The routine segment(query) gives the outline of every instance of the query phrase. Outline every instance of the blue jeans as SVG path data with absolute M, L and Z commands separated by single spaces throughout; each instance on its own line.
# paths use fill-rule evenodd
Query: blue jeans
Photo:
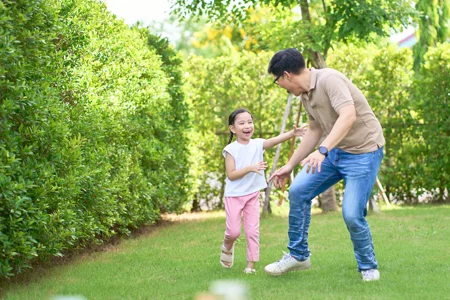
M 289 224 L 289 243 L 288 248 L 292 256 L 299 260 L 306 260 L 310 253 L 308 246 L 308 232 L 311 216 L 311 202 L 313 198 L 343 179 L 345 188 L 342 209 L 343 216 L 353 244 L 355 256 L 359 270 L 373 269 L 379 267 L 375 257 L 371 233 L 366 218 L 366 206 L 378 172 L 383 156 L 383 148 L 365 154 L 354 154 L 335 148 L 330 151 L 321 166 L 321 172 L 307 173 L 305 166 L 296 177 L 290 187 L 289 196 L 290 201 Z

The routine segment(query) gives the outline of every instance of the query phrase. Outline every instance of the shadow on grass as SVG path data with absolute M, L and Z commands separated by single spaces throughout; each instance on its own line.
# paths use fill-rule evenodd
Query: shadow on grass
M 146 236 L 150 236 L 159 230 L 179 223 L 184 221 L 173 217 L 171 218 L 164 218 L 151 225 L 139 227 L 130 231 L 132 232 L 128 235 L 123 234 L 114 236 L 105 241 L 101 244 L 97 244 L 91 243 L 84 248 L 76 249 L 71 249 L 64 252 L 62 257 L 52 256 L 45 260 L 37 259 L 30 263 L 31 268 L 23 271 L 23 272 L 10 278 L 0 278 L 0 299 L 4 298 L 6 293 L 10 287 L 19 285 L 20 286 L 25 286 L 31 283 L 39 282 L 43 278 L 52 274 L 57 268 L 78 262 L 90 257 L 98 253 L 113 251 L 117 250 L 122 241 L 129 239 L 134 239 Z
M 82 261 L 99 253 L 117 251 L 122 241 L 150 236 L 161 230 L 174 225 L 185 222 L 197 222 L 213 218 L 224 217 L 224 212 L 206 212 L 201 213 L 186 213 L 178 215 L 172 214 L 166 214 L 162 216 L 162 219 L 151 225 L 143 226 L 131 230 L 129 235 L 122 234 L 114 236 L 100 244 L 89 243 L 85 248 L 71 249 L 63 252 L 63 257 L 58 257 L 54 256 L 46 259 L 36 259 L 30 263 L 31 268 L 25 270 L 21 273 L 9 278 L 0 278 L 0 299 L 4 298 L 7 291 L 14 286 L 26 286 L 31 283 L 35 283 L 50 275 L 60 267 L 70 265 Z

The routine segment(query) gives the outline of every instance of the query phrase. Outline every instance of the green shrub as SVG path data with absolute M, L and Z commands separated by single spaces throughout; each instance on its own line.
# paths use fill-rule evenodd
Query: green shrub
M 391 198 L 399 203 L 415 203 L 419 201 L 448 201 L 448 186 L 450 186 L 449 151 L 450 147 L 449 132 L 450 125 L 449 121 L 450 109 L 449 103 L 450 85 L 448 75 L 450 71 L 449 58 L 449 46 L 445 44 L 431 49 L 425 58 L 425 63 L 417 77 L 413 73 L 413 60 L 411 50 L 404 48 L 398 49 L 394 46 L 376 47 L 372 45 L 362 48 L 351 46 L 340 46 L 330 54 L 327 61 L 331 67 L 344 71 L 366 95 L 370 104 L 383 127 L 386 140 L 385 156 L 379 175 L 380 179 Z
M 128 233 L 131 228 L 151 223 L 159 218 L 162 211 L 179 211 L 186 200 L 187 165 L 180 167 L 176 162 L 187 162 L 187 153 L 179 142 L 185 140 L 185 127 L 189 121 L 181 92 L 169 88 L 170 73 L 155 51 L 148 48 L 147 41 L 138 30 L 129 28 L 109 13 L 102 2 L 91 0 L 75 1 L 67 0 L 59 1 L 19 0 L 0 2 L 1 49 L 0 84 L 0 130 L 2 137 L 0 145 L 0 242 L 2 249 L 0 265 L 2 277 L 8 277 L 28 267 L 31 260 L 37 257 L 44 259 L 50 255 L 62 255 L 62 251 L 94 242 L 100 243 L 106 238 L 119 233 Z M 177 64 L 173 64 L 171 72 L 176 73 Z
M 417 161 L 413 150 L 417 142 L 415 136 L 414 113 L 411 109 L 415 99 L 411 96 L 411 87 L 414 74 L 412 70 L 413 64 L 411 49 L 405 48 L 398 49 L 392 45 L 374 51 L 373 55 L 372 66 L 366 73 L 365 79 L 368 84 L 366 88 L 366 93 L 373 109 L 382 124 L 386 142 L 384 150 L 385 156 L 379 176 L 388 194 L 398 201 L 410 201 L 414 198 L 413 193 L 417 180 L 416 173 L 410 171 L 417 168 Z
M 190 108 L 192 127 L 190 132 L 191 170 L 192 185 L 191 196 L 197 206 L 201 200 L 210 208 L 221 207 L 225 180 L 224 159 L 221 151 L 229 141 L 228 115 L 234 110 L 240 107 L 245 107 L 252 113 L 256 130 L 252 138 L 268 138 L 278 135 L 280 131 L 288 95 L 285 91 L 274 84 L 272 76 L 267 73 L 267 67 L 273 53 L 262 52 L 257 54 L 249 52 L 240 52 L 232 55 L 208 59 L 195 56 L 190 57 L 186 63 L 186 93 Z M 293 100 L 291 113 L 286 126 L 286 131 L 291 130 L 299 107 L 299 100 Z M 278 166 L 282 166 L 288 159 L 290 144 L 286 142 L 283 146 Z M 276 148 L 266 150 L 265 159 L 269 164 L 266 175 L 270 173 Z
M 364 48 L 353 45 L 341 45 L 329 53 L 327 60 L 328 65 L 346 74 L 365 94 L 375 114 L 382 124 L 386 140 L 385 157 L 380 170 L 379 177 L 390 198 L 398 203 L 414 203 L 420 201 L 448 201 L 448 186 L 450 186 L 449 152 L 450 146 L 449 133 L 450 123 L 449 88 L 449 45 L 445 44 L 432 48 L 425 58 L 426 62 L 416 78 L 413 72 L 412 50 L 386 45 L 368 45 Z M 256 128 L 254 137 L 268 137 L 278 133 L 287 96 L 282 90 L 272 85 L 270 76 L 265 73 L 271 54 L 267 53 L 254 54 L 245 52 L 240 52 L 233 55 L 211 59 L 192 56 L 186 63 L 186 91 L 193 123 L 191 133 L 191 167 L 192 188 L 190 197 L 194 199 L 194 204 L 205 199 L 211 209 L 221 202 L 225 175 L 221 151 L 228 140 L 227 116 L 232 110 L 241 106 L 248 107 L 253 114 Z M 283 164 L 287 158 L 288 146 L 284 146 L 279 165 Z M 273 161 L 273 151 L 267 151 L 266 159 L 269 163 Z M 291 115 L 287 128 L 291 127 L 293 120 Z M 299 103 L 295 100 L 294 109 L 295 114 Z
M 425 63 L 422 66 L 418 75 L 414 81 L 414 109 L 417 113 L 416 118 L 418 124 L 417 129 L 417 134 L 420 138 L 417 140 L 416 153 L 417 167 L 415 172 L 418 179 L 418 183 L 416 187 L 419 193 L 427 192 L 429 197 L 438 201 L 449 201 L 450 173 L 450 80 L 450 45 L 447 43 L 429 49 L 424 59 Z
M 162 209 L 166 211 L 180 211 L 185 201 L 190 187 L 188 183 L 189 179 L 188 146 L 189 141 L 187 133 L 190 126 L 188 113 L 188 109 L 183 88 L 182 60 L 180 56 L 169 43 L 168 39 L 157 36 L 149 33 L 149 29 L 140 29 L 141 33 L 147 40 L 149 48 L 154 50 L 160 57 L 162 61 L 162 69 L 166 74 L 169 79 L 167 90 L 170 96 L 169 104 L 170 108 L 164 119 L 173 128 L 166 137 L 167 144 L 171 146 L 165 152 L 167 157 L 161 167 L 168 170 L 174 170 L 164 178 L 158 176 L 161 185 L 164 185 L 165 191 L 165 195 L 169 200 Z
M 9 276 L 28 266 L 24 262 L 51 248 L 47 243 L 42 243 L 42 239 L 50 240 L 50 243 L 57 243 L 41 231 L 48 227 L 48 233 L 53 230 L 52 215 L 47 210 L 53 212 L 54 206 L 49 206 L 42 196 L 46 193 L 43 182 L 59 180 L 47 161 L 59 163 L 57 156 L 52 154 L 56 141 L 67 134 L 68 127 L 63 121 L 68 115 L 58 101 L 58 91 L 52 87 L 54 76 L 53 71 L 59 72 L 54 56 L 50 55 L 53 51 L 52 39 L 56 37 L 56 14 L 53 8 L 38 1 L 22 1 L 1 1 L 0 6 L 0 37 L 1 41 L 0 54 L 2 61 L 0 65 L 0 169 L 0 241 L 2 248 L 0 267 L 0 276 Z

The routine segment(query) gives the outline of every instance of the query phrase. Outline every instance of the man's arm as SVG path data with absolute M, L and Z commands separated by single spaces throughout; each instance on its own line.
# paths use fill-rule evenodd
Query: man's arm
M 356 120 L 356 114 L 354 105 L 351 104 L 343 107 L 337 111 L 339 116 L 334 125 L 330 133 L 321 144 L 321 146 L 324 146 L 329 150 L 333 149 L 346 136 Z M 312 153 L 305 159 L 301 161 L 301 165 L 303 166 L 308 163 L 307 173 L 312 168 L 313 174 L 317 168 L 318 172 L 322 171 L 321 170 L 321 163 L 326 157 L 317 150 Z
M 339 142 L 343 140 L 350 130 L 356 120 L 356 113 L 354 105 L 350 104 L 352 105 L 347 105 L 341 108 L 337 113 L 339 116 L 330 133 L 321 144 L 321 146 L 324 146 L 329 150 L 333 149 Z
M 321 137 L 323 132 L 319 124 L 315 121 L 309 119 L 309 127 L 299 146 L 296 150 L 287 164 L 273 173 L 269 180 L 270 181 L 274 178 L 274 186 L 280 186 L 284 183 L 284 179 L 288 177 L 296 165 L 310 153 L 315 148 L 319 141 Z
M 323 131 L 320 126 L 318 122 L 314 120 L 309 120 L 309 128 L 302 140 L 299 146 L 294 153 L 287 163 L 293 168 L 298 164 L 306 157 L 310 154 L 317 145 L 322 135 Z

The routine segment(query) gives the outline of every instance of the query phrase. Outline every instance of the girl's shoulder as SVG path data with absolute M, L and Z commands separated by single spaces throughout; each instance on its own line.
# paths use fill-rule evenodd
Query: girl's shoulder
M 223 157 L 226 157 L 226 153 L 229 153 L 233 155 L 239 145 L 236 141 L 233 142 L 227 145 L 223 148 L 222 153 Z
M 223 149 L 225 152 L 225 150 L 235 148 L 237 145 L 238 147 L 238 145 L 237 141 L 235 141 L 231 143 L 226 145 Z
M 254 138 L 256 139 L 251 139 L 251 141 L 258 143 L 264 142 L 266 140 L 262 138 Z
M 260 138 L 256 138 L 251 140 L 253 144 L 257 147 L 259 147 L 263 145 L 265 140 L 266 139 Z
M 256 138 L 254 139 L 250 139 L 249 143 L 247 144 L 241 144 L 236 141 L 233 142 L 229 144 L 224 147 L 223 151 L 226 151 L 232 149 L 248 148 L 250 146 L 257 146 L 264 143 L 265 139 L 260 138 Z

